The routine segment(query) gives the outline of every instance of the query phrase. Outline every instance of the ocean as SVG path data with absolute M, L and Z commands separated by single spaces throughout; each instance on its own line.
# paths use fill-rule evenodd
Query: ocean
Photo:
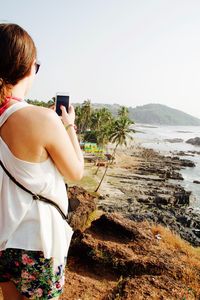
M 200 137 L 200 126 L 161 126 L 141 124 L 135 124 L 133 128 L 137 131 L 134 134 L 134 138 L 136 143 L 144 147 L 153 149 L 160 152 L 161 154 L 166 155 L 176 154 L 177 152 L 182 151 L 187 152 L 188 155 L 180 158 L 185 158 L 195 162 L 196 167 L 192 168 L 186 168 L 180 171 L 184 179 L 185 180 L 179 182 L 185 189 L 192 192 L 191 201 L 191 205 L 196 211 L 200 212 L 200 184 L 193 183 L 194 179 L 200 181 L 200 154 L 192 154 L 188 151 L 195 151 L 200 152 L 200 146 L 194 146 L 185 142 L 189 139 L 196 137 Z M 178 142 L 173 143 L 165 140 L 168 139 L 180 139 L 184 141 Z

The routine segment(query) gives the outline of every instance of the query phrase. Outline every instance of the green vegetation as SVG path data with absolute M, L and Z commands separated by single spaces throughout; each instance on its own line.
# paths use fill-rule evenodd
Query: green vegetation
M 93 193 L 94 190 L 97 184 L 97 180 L 93 175 L 92 173 L 93 167 L 90 173 L 89 171 L 87 175 L 86 173 L 81 180 L 78 185 L 82 187 L 88 191 L 88 192 Z M 72 186 L 77 183 L 75 182 L 69 182 L 68 180 L 68 185 L 70 186 Z
M 96 108 L 92 105 L 90 100 L 86 100 L 81 104 L 75 105 L 77 131 L 79 135 L 82 142 L 86 142 L 97 143 L 97 145 L 103 147 L 109 142 L 113 140 L 114 144 L 117 140 L 115 137 L 116 131 L 120 131 L 123 136 L 124 134 L 124 128 L 128 128 L 134 122 L 129 119 L 128 114 L 129 113 L 128 108 L 123 106 L 119 108 L 116 116 L 114 116 L 108 108 L 104 107 Z M 119 144 L 123 144 L 120 139 Z M 124 136 L 120 138 L 124 140 Z M 129 132 L 134 130 L 129 129 Z
M 36 100 L 27 99 L 27 101 L 26 99 L 27 103 L 34 105 L 46 107 L 48 107 L 48 102 L 47 102 Z
M 76 119 L 77 131 L 79 135 L 82 142 L 90 142 L 97 143 L 98 146 L 104 147 L 109 141 L 110 134 L 111 130 L 114 120 L 114 118 L 109 110 L 105 108 L 95 109 L 92 107 L 91 102 L 90 100 L 85 100 L 82 105 L 76 105 L 75 110 L 76 115 Z

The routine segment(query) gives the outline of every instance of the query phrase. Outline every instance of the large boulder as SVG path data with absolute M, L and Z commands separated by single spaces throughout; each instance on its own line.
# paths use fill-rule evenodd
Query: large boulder
M 84 230 L 87 226 L 90 218 L 93 213 L 95 212 L 96 208 L 96 198 L 84 189 L 80 187 L 74 186 L 68 188 L 68 192 L 69 204 L 71 207 L 71 212 L 68 213 L 69 223 L 73 230 Z
M 194 138 L 189 139 L 185 142 L 196 146 L 200 146 L 200 137 L 196 137 Z

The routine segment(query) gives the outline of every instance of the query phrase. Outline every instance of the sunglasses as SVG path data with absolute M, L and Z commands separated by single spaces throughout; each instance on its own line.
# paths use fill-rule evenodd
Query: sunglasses
M 37 74 L 39 70 L 40 66 L 40 64 L 41 63 L 37 62 L 35 64 L 35 74 Z

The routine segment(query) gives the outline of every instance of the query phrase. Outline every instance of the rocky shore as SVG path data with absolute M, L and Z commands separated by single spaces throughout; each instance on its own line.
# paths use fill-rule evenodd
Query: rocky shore
M 142 221 L 146 220 L 166 226 L 186 240 L 195 246 L 200 246 L 200 216 L 191 208 L 190 203 L 192 196 L 190 191 L 186 191 L 180 184 L 183 179 L 180 173 L 180 169 L 188 167 L 192 168 L 195 166 L 193 162 L 176 155 L 167 156 L 163 156 L 153 150 L 141 148 L 136 148 L 127 150 L 127 163 L 122 167 L 117 167 L 117 164 L 110 169 L 107 176 L 107 181 L 100 191 L 100 195 L 98 203 L 99 208 L 106 212 L 119 212 L 125 217 L 135 221 Z M 135 165 L 129 165 L 130 158 L 135 160 Z M 118 159 L 120 161 L 120 152 Z

